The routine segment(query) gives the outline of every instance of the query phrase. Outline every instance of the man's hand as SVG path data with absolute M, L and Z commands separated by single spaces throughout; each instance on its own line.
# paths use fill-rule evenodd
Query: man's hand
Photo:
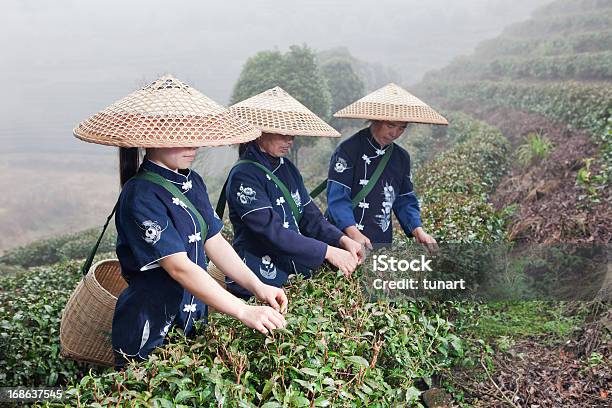
M 416 227 L 412 232 L 413 236 L 414 236 L 417 243 L 424 244 L 430 252 L 438 249 L 437 241 L 430 235 L 424 231 L 422 227 Z
M 347 236 L 342 236 L 339 241 L 341 247 L 350 252 L 358 262 L 359 265 L 361 265 L 365 259 L 366 254 L 365 251 L 365 246 L 355 241 Z
M 348 237 L 360 244 L 365 246 L 366 249 L 371 250 L 373 249 L 372 245 L 368 237 L 361 233 L 357 227 L 353 225 L 348 227 L 344 229 L 344 231 Z
M 257 299 L 270 305 L 273 309 L 282 314 L 285 314 L 287 310 L 288 300 L 286 295 L 283 289 L 262 283 L 257 286 L 255 293 L 254 293 Z
M 328 245 L 325 257 L 325 259 L 333 265 L 338 268 L 343 272 L 344 276 L 348 278 L 357 267 L 357 257 L 352 254 L 348 251 Z

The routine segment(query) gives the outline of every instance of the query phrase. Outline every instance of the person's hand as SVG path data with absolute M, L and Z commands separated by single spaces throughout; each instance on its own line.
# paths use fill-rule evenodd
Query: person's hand
M 430 235 L 424 231 L 422 227 L 419 227 L 412 231 L 413 236 L 414 236 L 417 243 L 424 244 L 430 252 L 438 249 L 437 241 Z
M 270 305 L 274 309 L 282 314 L 285 314 L 287 310 L 288 300 L 284 290 L 270 285 L 267 285 L 262 282 L 256 289 L 254 293 L 257 299 Z
M 325 259 L 333 265 L 340 269 L 343 273 L 345 277 L 349 277 L 354 270 L 356 269 L 357 265 L 357 260 L 356 256 L 345 250 L 328 245 L 326 254 Z
M 268 306 L 256 306 L 244 304 L 236 318 L 249 327 L 255 329 L 264 334 L 267 334 L 276 329 L 286 327 L 286 321 L 282 314 Z
M 358 265 L 362 264 L 366 257 L 365 246 L 355 241 L 347 236 L 342 236 L 339 241 L 340 244 L 344 249 L 348 251 L 357 259 Z
M 361 232 L 356 226 L 348 226 L 344 231 L 348 237 L 360 244 L 365 246 L 366 249 L 371 250 L 373 249 L 372 245 L 369 238 L 363 234 Z

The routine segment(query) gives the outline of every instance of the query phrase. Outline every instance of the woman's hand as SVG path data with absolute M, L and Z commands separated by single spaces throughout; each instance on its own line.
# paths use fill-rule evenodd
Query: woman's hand
M 344 229 L 344 231 L 348 237 L 360 244 L 365 246 L 366 249 L 371 250 L 373 249 L 371 242 L 369 238 L 363 234 L 361 232 L 357 227 L 353 225 L 348 227 Z
M 270 305 L 273 309 L 282 314 L 285 314 L 287 311 L 288 300 L 286 295 L 283 289 L 261 283 L 255 290 L 254 294 L 259 301 L 265 302 Z
M 343 273 L 345 277 L 349 277 L 354 270 L 357 266 L 357 259 L 354 255 L 347 251 L 343 249 L 338 248 L 328 245 L 326 254 L 325 259 L 333 265 L 339 268 Z
M 438 249 L 437 241 L 430 235 L 424 231 L 422 227 L 419 227 L 412 231 L 413 236 L 414 236 L 417 243 L 424 244 L 430 252 Z
M 365 246 L 355 241 L 347 236 L 342 236 L 339 241 L 341 247 L 350 252 L 357 260 L 359 265 L 361 265 L 365 259 L 366 254 L 365 251 Z
M 286 325 L 286 321 L 282 314 L 268 306 L 256 306 L 244 304 L 240 310 L 236 318 L 249 327 L 255 329 L 264 334 L 267 334 L 278 328 L 284 328 Z

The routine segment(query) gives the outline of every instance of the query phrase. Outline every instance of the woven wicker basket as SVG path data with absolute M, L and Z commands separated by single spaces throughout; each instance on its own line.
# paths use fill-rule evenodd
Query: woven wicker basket
M 207 271 L 210 276 L 213 277 L 222 288 L 226 289 L 225 276 L 212 262 L 209 262 Z M 208 310 L 209 314 L 216 312 L 216 311 L 217 310 L 210 306 L 209 305 Z
M 128 285 L 121 276 L 120 267 L 118 260 L 103 260 L 93 265 L 89 272 L 72 293 L 63 312 L 60 329 L 60 342 L 63 355 L 74 360 L 93 363 L 106 366 L 114 366 L 114 357 L 111 344 L 111 333 L 113 316 L 118 296 Z M 217 267 L 210 263 L 207 272 L 225 289 L 225 276 Z M 215 312 L 213 308 L 209 306 L 209 313 Z
M 128 285 L 121 276 L 120 267 L 118 260 L 103 260 L 93 265 L 85 277 L 80 282 L 70 297 L 63 312 L 60 329 L 60 342 L 63 355 L 72 359 L 107 366 L 115 365 L 110 336 L 114 311 L 118 296 Z

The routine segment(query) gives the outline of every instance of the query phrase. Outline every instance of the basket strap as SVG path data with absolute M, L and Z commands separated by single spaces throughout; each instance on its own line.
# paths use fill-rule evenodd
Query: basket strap
M 230 172 L 242 164 L 253 164 L 264 172 L 275 184 L 281 191 L 282 194 L 289 206 L 295 219 L 299 223 L 302 216 L 291 194 L 285 184 L 271 171 L 263 165 L 255 161 L 245 159 L 237 161 Z M 219 217 L 222 218 L 225 210 L 226 200 L 225 190 L 230 177 L 228 175 L 228 178 L 225 182 L 222 189 L 217 203 L 216 212 Z
M 371 191 L 383 172 L 387 165 L 392 153 L 393 149 L 393 144 L 391 144 L 385 153 L 382 159 L 377 166 L 372 176 L 362 190 L 360 190 L 356 196 L 352 200 L 352 207 L 355 208 L 361 200 L 367 196 Z M 310 193 L 311 198 L 316 198 L 320 193 L 326 189 L 328 181 L 327 177 L 314 189 Z
M 208 231 L 208 226 L 201 214 L 189 199 L 174 185 L 158 174 L 150 171 L 143 171 L 137 174 L 135 178 L 146 180 L 159 185 L 165 189 L 176 198 L 185 204 L 187 208 L 189 208 L 196 218 L 200 227 L 202 241 L 204 242 L 206 239 Z
M 320 193 L 326 189 L 327 185 L 328 179 L 326 178 L 316 187 L 310 192 L 310 197 L 312 198 L 316 198 Z
M 93 262 L 95 256 L 104 234 L 106 230 L 111 219 L 115 213 L 118 207 L 119 199 L 115 204 L 115 205 L 112 211 L 108 217 L 97 240 L 97 241 L 91 250 L 84 264 L 82 265 L 81 270 L 82 275 L 85 276 L 89 270 Z
M 391 157 L 393 150 L 394 144 L 391 144 L 387 149 L 382 159 L 377 166 L 374 172 L 367 183 L 362 190 L 360 190 L 357 194 L 352 200 L 352 207 L 355 208 L 361 200 L 363 200 L 371 191 L 379 179 L 382 173 L 386 167 Z

